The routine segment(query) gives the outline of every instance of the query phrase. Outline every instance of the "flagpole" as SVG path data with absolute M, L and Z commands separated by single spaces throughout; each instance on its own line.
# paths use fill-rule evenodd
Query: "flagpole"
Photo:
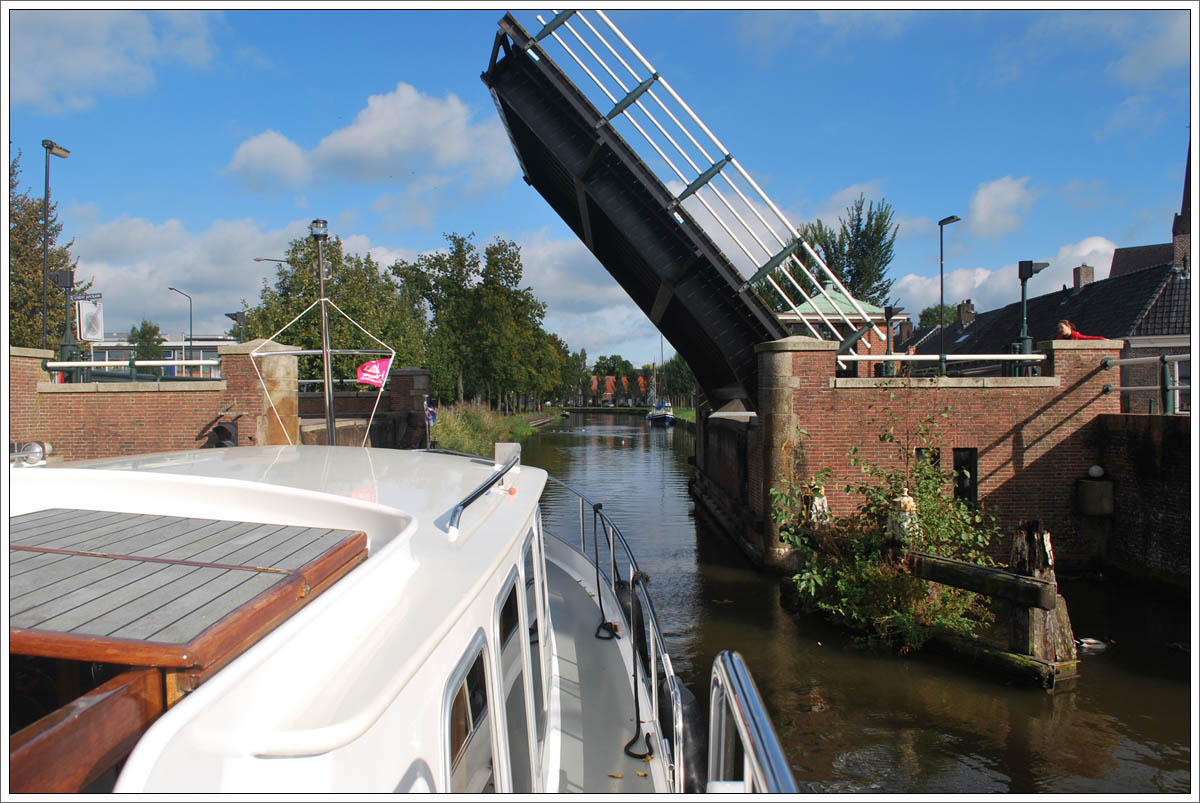
M 425 422 L 426 442 L 426 448 L 429 448 L 430 444 L 429 429 L 429 417 L 428 398 L 428 394 L 423 394 L 423 417 Z

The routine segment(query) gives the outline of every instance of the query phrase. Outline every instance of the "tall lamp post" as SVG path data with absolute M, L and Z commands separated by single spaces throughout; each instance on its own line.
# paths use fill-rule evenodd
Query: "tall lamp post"
M 317 270 L 319 282 L 323 368 L 324 376 L 324 390 L 326 410 L 327 444 L 331 446 L 336 445 L 336 430 L 334 416 L 330 341 L 329 337 L 327 303 L 325 285 L 326 273 L 323 256 L 323 243 L 328 237 L 327 221 L 315 218 L 310 225 L 310 236 L 316 242 L 318 251 Z
M 944 227 L 960 220 L 958 216 L 952 215 L 938 221 L 939 231 L 939 350 L 940 357 L 939 366 L 940 375 L 945 376 L 947 372 L 946 367 L 946 355 L 944 343 L 944 312 L 945 308 L 944 299 Z
M 1049 266 L 1047 262 L 1034 262 L 1030 260 L 1021 260 L 1018 264 L 1018 272 L 1021 288 L 1021 328 L 1018 340 L 1019 344 L 1019 350 L 1021 354 L 1032 354 L 1032 339 L 1029 335 L 1027 329 L 1026 303 L 1027 293 L 1027 281 L 1034 275 Z
M 47 283 L 48 261 L 48 233 L 50 156 L 53 155 L 63 159 L 68 158 L 70 151 L 48 139 L 44 139 L 41 144 L 45 150 L 45 187 L 43 201 L 43 249 L 42 282 L 43 295 L 42 302 L 42 349 L 46 348 L 48 343 L 47 328 Z
M 192 299 L 190 295 L 174 287 L 167 288 L 184 296 L 188 299 L 189 309 L 189 328 L 188 343 L 184 348 L 184 360 L 189 359 L 190 347 L 193 339 L 192 324 Z M 186 374 L 191 375 L 190 366 L 186 366 Z

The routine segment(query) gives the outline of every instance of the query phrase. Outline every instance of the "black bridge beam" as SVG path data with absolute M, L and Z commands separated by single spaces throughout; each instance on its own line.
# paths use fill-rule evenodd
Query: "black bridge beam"
M 744 283 L 734 267 L 626 142 L 511 15 L 504 16 L 487 71 L 480 76 L 492 94 L 526 179 L 577 235 L 693 370 L 700 388 L 714 409 L 740 398 L 749 410 L 758 409 L 756 344 L 787 336 L 783 325 L 755 292 L 738 293 Z

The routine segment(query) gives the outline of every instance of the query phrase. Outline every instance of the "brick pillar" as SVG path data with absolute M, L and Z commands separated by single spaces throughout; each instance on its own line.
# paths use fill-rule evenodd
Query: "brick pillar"
M 779 540 L 778 530 L 770 519 L 771 502 L 768 490 L 790 472 L 796 456 L 796 430 L 800 422 L 799 412 L 795 407 L 796 394 L 802 387 L 812 389 L 822 385 L 827 386 L 834 373 L 838 343 L 802 336 L 793 336 L 761 344 L 755 347 L 758 358 L 758 418 L 761 424 L 763 478 L 761 508 L 764 512 L 763 559 L 766 564 L 788 570 L 792 548 Z M 796 471 L 807 472 L 806 462 L 802 458 Z
M 42 360 L 55 360 L 56 354 L 53 350 L 10 347 L 8 386 L 9 405 L 10 441 L 21 442 L 47 439 L 41 420 L 42 413 L 37 392 L 38 382 L 50 382 L 50 374 L 42 368 Z
M 422 448 L 427 447 L 424 417 L 424 402 L 430 388 L 430 372 L 422 367 L 392 368 L 389 378 L 389 394 L 390 410 L 395 414 L 404 414 L 403 419 L 407 426 L 399 444 L 401 448 Z
M 300 443 L 298 404 L 298 358 L 294 356 L 266 356 L 261 353 L 251 361 L 250 353 L 267 341 L 260 339 L 244 343 L 219 346 L 218 350 L 221 360 L 221 375 L 226 384 L 225 406 L 233 404 L 228 416 L 242 414 L 244 423 L 238 429 L 238 445 L 283 445 Z M 263 351 L 289 350 L 296 347 L 271 342 Z

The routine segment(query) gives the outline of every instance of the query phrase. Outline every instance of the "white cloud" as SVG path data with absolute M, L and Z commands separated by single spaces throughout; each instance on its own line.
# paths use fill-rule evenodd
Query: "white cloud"
M 194 68 L 204 68 L 213 60 L 212 26 L 221 16 L 212 12 L 157 12 L 68 9 L 60 10 L 10 10 L 10 101 L 15 104 L 26 104 L 48 114 L 89 109 L 101 95 L 132 95 L 147 91 L 156 85 L 156 68 L 175 62 Z
M 273 130 L 268 130 L 253 137 L 239 145 L 225 171 L 235 174 L 247 190 L 262 192 L 298 186 L 308 180 L 311 174 L 308 158 L 300 147 L 282 134 Z
M 836 49 L 844 47 L 852 40 L 860 41 L 869 38 L 895 38 L 902 35 L 917 18 L 916 12 L 907 10 L 830 10 L 814 11 L 802 9 L 745 12 L 739 15 L 737 29 L 739 43 L 761 61 L 767 60 L 772 54 L 793 44 L 799 37 L 804 36 L 805 56 L 823 56 Z
M 87 226 L 72 249 L 79 258 L 78 279 L 96 281 L 92 291 L 103 293 L 106 328 L 111 332 L 126 332 L 144 318 L 158 324 L 165 331 L 180 334 L 188 327 L 188 299 L 167 289 L 172 285 L 192 296 L 193 329 L 197 335 L 227 332 L 232 323 L 224 313 L 240 310 L 243 299 L 252 305 L 257 303 L 264 279 L 273 284 L 278 263 L 253 261 L 255 257 L 282 258 L 291 241 L 307 236 L 308 220 L 295 220 L 278 229 L 266 229 L 253 220 L 218 220 L 199 233 L 190 231 L 178 220 L 171 219 L 158 223 L 140 218 L 123 217 Z M 342 238 L 347 253 L 370 254 L 384 269 L 399 258 L 412 259 L 416 254 L 373 243 L 367 236 L 352 233 Z
M 474 197 L 511 181 L 517 174 L 517 162 L 498 118 L 473 123 L 470 109 L 452 94 L 440 99 L 426 95 L 403 81 L 390 93 L 371 96 L 351 124 L 328 134 L 309 151 L 277 131 L 266 131 L 240 143 L 225 171 L 237 177 L 245 189 L 256 192 L 298 187 L 319 178 L 381 184 L 397 188 L 375 198 L 371 208 L 383 214 L 386 229 L 433 228 L 439 207 Z
M 968 224 L 975 235 L 986 237 L 995 237 L 1019 230 L 1023 226 L 1024 218 L 1031 209 L 1037 194 L 1028 187 L 1029 177 L 1014 179 L 1011 175 L 980 185 L 971 199 Z
M 1021 41 L 998 50 L 999 70 L 1011 77 L 1040 69 L 1051 55 L 1078 58 L 1078 51 L 1099 51 L 1105 60 L 1105 73 L 1116 82 L 1148 89 L 1156 89 L 1164 72 L 1189 68 L 1190 52 L 1188 11 L 1155 9 L 1132 11 L 1080 9 L 1055 13 L 1037 14 Z
M 1020 284 L 1015 263 L 995 269 L 980 267 L 955 269 L 944 275 L 946 304 L 953 305 L 970 298 L 977 312 L 996 309 L 1020 300 Z M 1061 246 L 1053 257 L 1039 257 L 1034 261 L 1045 261 L 1050 264 L 1027 282 L 1027 293 L 1030 298 L 1060 289 L 1062 285 L 1073 286 L 1073 269 L 1083 263 L 1095 267 L 1095 279 L 1107 278 L 1115 244 L 1104 237 L 1092 236 L 1078 242 Z M 914 321 L 922 310 L 939 302 L 938 276 L 922 276 L 910 273 L 897 280 L 893 292 Z
M 1155 100 L 1146 95 L 1134 95 L 1126 98 L 1114 109 L 1101 128 L 1093 134 L 1096 139 L 1102 141 L 1112 137 L 1132 132 L 1144 136 L 1150 134 L 1166 120 L 1166 112 L 1155 104 Z

